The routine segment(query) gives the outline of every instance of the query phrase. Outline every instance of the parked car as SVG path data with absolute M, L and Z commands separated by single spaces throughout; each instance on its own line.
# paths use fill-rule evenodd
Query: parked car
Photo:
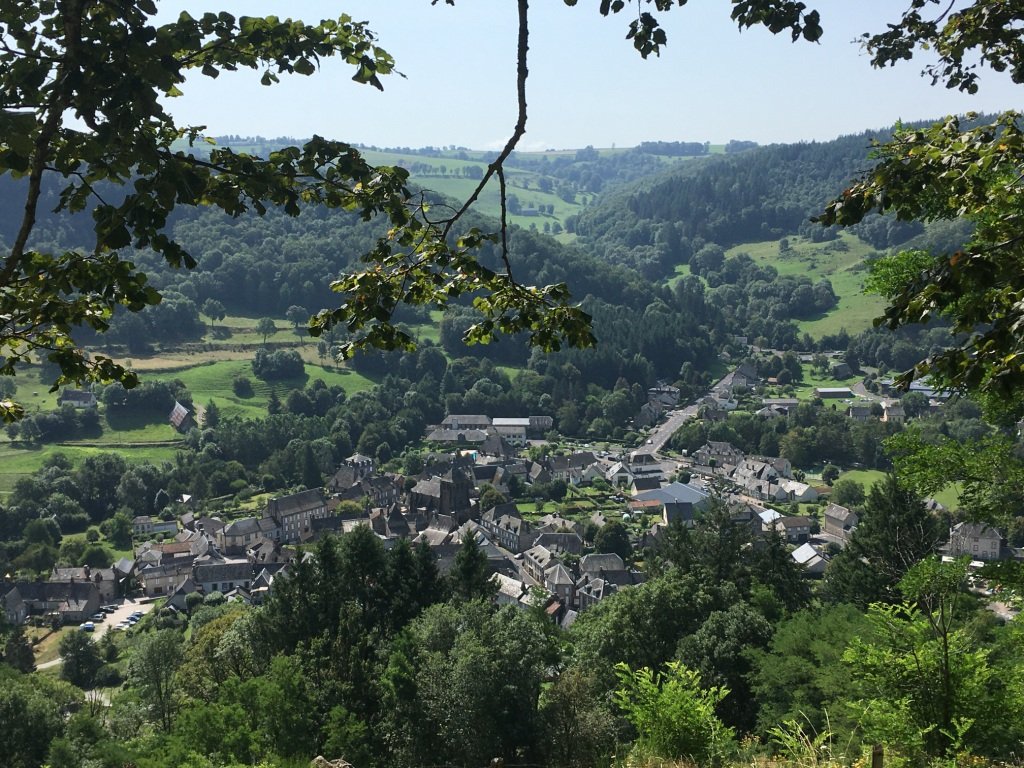
M 95 625 L 92 621 L 88 621 L 83 623 L 79 625 L 79 630 L 89 632 L 95 632 Z
M 119 607 L 116 605 L 105 605 L 101 606 L 101 610 L 106 614 L 110 614 L 115 612 Z
M 101 612 L 91 615 L 91 620 L 95 622 L 104 621 L 106 617 L 106 613 Z

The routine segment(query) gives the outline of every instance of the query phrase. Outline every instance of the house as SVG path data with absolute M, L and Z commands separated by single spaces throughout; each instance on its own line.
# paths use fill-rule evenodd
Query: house
M 693 457 L 695 463 L 701 465 L 712 467 L 731 466 L 737 466 L 744 460 L 745 454 L 729 442 L 715 441 L 710 441 L 694 452 Z
M 189 409 L 175 400 L 174 406 L 167 419 L 178 432 L 185 432 L 195 426 L 195 424 L 192 413 Z
M 542 546 L 534 546 L 523 552 L 522 565 L 523 569 L 528 576 L 538 583 L 543 583 L 545 574 L 547 570 L 558 562 L 556 555 L 554 553 Z
M 872 403 L 859 402 L 850 405 L 847 411 L 848 418 L 858 421 L 867 421 L 875 417 L 872 412 L 873 407 Z
M 539 534 L 536 538 L 534 546 L 541 546 L 557 555 L 567 554 L 580 555 L 583 550 L 583 542 L 581 536 L 575 532 L 555 532 L 550 531 Z
M 332 501 L 358 501 L 364 503 L 365 508 L 380 507 L 387 507 L 399 501 L 400 494 L 398 486 L 389 477 L 369 476 L 357 480 L 346 488 L 335 492 L 332 497 Z M 332 481 L 339 475 L 336 473 Z
M 17 582 L 8 589 L 3 598 L 5 616 L 14 623 L 23 623 L 29 615 L 39 615 L 48 616 L 64 624 L 75 624 L 86 620 L 100 609 L 101 602 L 100 595 L 95 583 L 88 581 L 77 582 Z
M 804 516 L 784 516 L 774 520 L 774 529 L 782 535 L 788 543 L 801 544 L 805 542 L 810 538 L 811 532 L 811 518 Z
M 548 459 L 548 469 L 552 479 L 560 480 L 572 485 L 576 485 L 583 481 L 586 474 L 586 470 L 597 462 L 597 457 L 590 451 L 574 452 L 568 456 L 553 456 Z
M 658 477 L 635 477 L 629 488 L 630 493 L 635 496 L 640 493 L 660 488 L 661 482 Z
M 968 556 L 975 560 L 985 561 L 998 560 L 1003 557 L 1005 540 L 1001 533 L 990 525 L 983 523 L 961 522 L 953 526 L 950 533 L 949 541 L 945 549 L 946 553 L 954 557 Z
M 260 518 L 248 517 L 229 523 L 217 533 L 217 541 L 219 549 L 226 555 L 241 555 L 249 548 L 263 539 L 271 539 L 277 541 L 281 539 L 279 526 L 276 521 L 268 517 Z
M 906 413 L 900 401 L 896 400 L 886 400 L 882 402 L 883 414 L 881 418 L 882 421 L 888 423 L 902 424 L 906 418 Z
M 452 443 L 456 445 L 483 445 L 491 434 L 488 430 L 468 429 L 447 429 L 439 427 L 430 430 L 424 439 L 429 442 L 446 443 Z
M 760 380 L 755 367 L 751 363 L 744 362 L 731 372 L 727 374 L 714 388 L 715 391 L 724 394 L 729 394 L 738 389 L 746 389 L 755 385 Z
M 670 385 L 660 384 L 658 386 L 649 388 L 647 393 L 648 397 L 648 402 L 656 404 L 664 408 L 673 408 L 678 404 L 681 392 L 679 388 Z
M 191 577 L 193 565 L 190 558 L 181 558 L 165 564 L 143 567 L 137 571 L 136 576 L 144 592 L 147 597 L 157 597 L 171 594 L 180 586 L 185 579 Z
M 529 522 L 523 520 L 515 504 L 510 502 L 496 506 L 481 516 L 480 525 L 489 536 L 500 546 L 514 553 L 520 553 L 532 546 L 538 535 Z
M 646 451 L 634 451 L 629 454 L 628 463 L 628 469 L 634 479 L 639 478 L 654 478 L 661 480 L 663 476 L 663 471 L 661 461 L 651 453 Z
M 490 416 L 475 414 L 451 414 L 446 416 L 439 426 L 444 429 L 457 430 L 473 429 L 480 430 L 486 430 L 492 426 L 492 422 Z
M 415 531 L 402 513 L 400 507 L 396 502 L 391 505 L 373 509 L 370 514 L 370 527 L 378 536 L 384 539 L 410 539 Z
M 763 398 L 761 402 L 762 406 L 774 409 L 778 409 L 783 415 L 787 415 L 791 410 L 796 409 L 799 404 L 798 398 Z
M 628 484 L 632 482 L 633 476 L 627 465 L 622 462 L 615 462 L 606 469 L 604 476 L 609 483 L 615 487 L 620 487 Z
M 290 548 L 285 548 L 278 542 L 270 538 L 262 538 L 246 550 L 246 559 L 255 566 L 262 566 L 267 564 L 291 562 L 294 558 L 294 550 Z
M 3 606 L 3 615 L 8 625 L 17 626 L 24 624 L 27 619 L 29 612 L 29 606 L 22 596 L 20 591 L 17 586 L 8 585 L 4 585 L 0 598 L 0 602 Z
M 570 532 L 578 534 L 582 534 L 582 527 L 580 524 L 556 514 L 549 513 L 540 518 L 537 522 L 537 527 L 540 532 Z
M 542 437 L 547 433 L 552 430 L 554 422 L 552 416 L 544 415 L 532 415 L 528 417 L 529 421 L 528 436 Z
M 824 533 L 834 537 L 842 542 L 848 542 L 859 521 L 858 514 L 847 508 L 831 502 L 826 508 L 824 514 Z
M 133 536 L 138 538 L 149 537 L 164 534 L 176 534 L 178 531 L 178 524 L 176 520 L 164 521 L 159 518 L 147 515 L 141 515 L 133 518 L 132 522 L 133 528 Z
M 527 478 L 531 484 L 546 484 L 552 481 L 551 473 L 547 466 L 539 462 L 532 462 L 528 469 Z
M 280 540 L 285 543 L 295 543 L 301 540 L 303 534 L 309 531 L 311 519 L 328 517 L 327 501 L 320 487 L 285 496 L 273 498 L 268 502 L 264 517 L 272 519 L 280 529 Z
M 496 432 L 500 436 L 513 446 L 522 446 L 526 444 L 527 438 L 527 433 L 530 428 L 530 418 L 493 418 L 492 425 Z
M 685 523 L 691 521 L 699 516 L 699 512 L 709 503 L 709 494 L 693 485 L 675 482 L 658 489 L 638 493 L 634 497 L 634 502 L 645 502 L 652 501 L 660 503 L 663 508 L 663 520 L 667 524 L 677 519 Z
M 477 445 L 477 449 L 481 455 L 490 456 L 501 458 L 509 458 L 515 455 L 516 451 L 504 438 L 497 434 L 487 434 L 484 440 Z
M 197 592 L 197 586 L 194 580 L 189 576 L 169 595 L 165 604 L 183 612 L 188 611 L 188 595 L 192 594 Z
M 568 605 L 574 603 L 576 579 L 564 564 L 558 562 L 546 571 L 543 582 L 545 588 L 563 604 Z
M 58 397 L 57 402 L 58 406 L 69 405 L 77 409 L 94 409 L 98 407 L 98 402 L 93 392 L 84 390 L 65 388 Z
M 593 554 L 582 557 L 579 564 L 580 576 L 576 583 L 576 597 L 579 611 L 583 611 L 623 587 L 644 583 L 645 577 L 639 572 L 628 569 L 618 554 Z
M 779 486 L 784 490 L 789 501 L 799 503 L 810 503 L 816 501 L 818 497 L 818 493 L 815 488 L 807 484 L 795 480 L 785 479 L 779 480 Z
M 356 453 L 344 460 L 344 465 L 352 468 L 356 470 L 359 478 L 366 477 L 373 474 L 375 466 L 374 461 L 371 457 Z
M 804 542 L 790 554 L 794 561 L 803 568 L 806 574 L 810 576 L 819 577 L 825 572 L 828 564 L 828 560 L 821 551 L 808 542 Z
M 248 589 L 254 580 L 253 566 L 248 560 L 240 561 L 195 565 L 192 577 L 200 591 L 206 594 L 217 591 L 226 593 L 238 587 Z
M 117 583 L 116 575 L 113 568 L 92 569 L 87 565 L 82 567 L 64 568 L 55 567 L 48 581 L 52 583 L 65 584 L 92 582 L 98 590 L 100 600 L 105 604 L 115 599 Z
M 495 596 L 495 601 L 499 606 L 512 605 L 521 606 L 523 598 L 529 596 L 529 587 L 521 580 L 499 573 L 495 573 L 492 577 L 492 581 L 498 587 Z

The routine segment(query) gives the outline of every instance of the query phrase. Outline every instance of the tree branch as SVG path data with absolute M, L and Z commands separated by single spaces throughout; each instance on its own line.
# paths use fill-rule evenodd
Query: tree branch
M 510 155 L 525 132 L 527 119 L 526 82 L 528 74 L 527 60 L 529 32 L 528 23 L 528 0 L 518 0 L 517 85 L 518 118 L 513 133 L 496 159 L 490 164 L 480 182 L 458 211 L 446 222 L 441 235 L 446 239 L 455 224 L 473 205 L 490 179 L 503 168 L 503 164 Z M 509 265 L 507 246 L 507 226 L 504 213 L 505 205 L 505 192 L 503 179 L 499 176 L 502 183 L 501 200 L 503 213 L 501 222 L 503 257 L 507 267 Z

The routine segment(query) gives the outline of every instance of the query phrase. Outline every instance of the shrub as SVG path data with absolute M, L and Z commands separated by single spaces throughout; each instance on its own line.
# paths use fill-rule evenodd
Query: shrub
M 688 760 L 700 766 L 716 762 L 733 750 L 734 732 L 722 723 L 715 714 L 716 705 L 729 693 L 728 689 L 720 687 L 701 689 L 699 674 L 678 662 L 668 662 L 663 673 L 656 674 L 646 667 L 635 671 L 622 662 L 614 668 L 620 684 L 614 695 L 615 703 L 636 729 L 638 737 L 633 749 L 641 756 Z

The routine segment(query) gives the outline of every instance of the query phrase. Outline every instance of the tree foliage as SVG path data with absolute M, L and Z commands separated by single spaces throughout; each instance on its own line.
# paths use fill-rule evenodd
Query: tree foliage
M 620 684 L 615 693 L 615 702 L 637 731 L 638 737 L 633 748 L 639 755 L 654 758 L 685 760 L 699 766 L 713 764 L 733 749 L 733 731 L 722 724 L 715 713 L 715 708 L 729 693 L 728 689 L 719 687 L 702 688 L 700 675 L 679 662 L 668 662 L 663 673 L 656 674 L 646 667 L 634 671 L 625 664 L 618 664 L 615 669 Z
M 10 251 L 0 266 L 0 313 L 6 318 L 0 338 L 1 372 L 8 375 L 35 354 L 61 366 L 59 382 L 94 377 L 136 384 L 137 376 L 107 356 L 87 356 L 71 336 L 78 325 L 105 332 L 118 306 L 136 312 L 161 300 L 160 294 L 124 252 L 127 248 L 152 249 L 174 268 L 196 267 L 196 259 L 165 231 L 169 216 L 177 206 L 214 206 L 233 216 L 278 207 L 293 217 L 308 205 L 353 211 L 366 220 L 382 216 L 390 226 L 367 257 L 376 267 L 341 277 L 332 287 L 345 297 L 340 307 L 322 312 L 314 323 L 314 334 L 341 323 L 352 335 L 344 346 L 410 347 L 413 339 L 389 321 L 399 304 L 445 304 L 460 295 L 472 292 L 483 321 L 466 335 L 470 341 L 489 341 L 495 332 L 525 331 L 539 347 L 556 348 L 563 337 L 574 343 L 590 343 L 588 317 L 570 304 L 564 284 L 535 288 L 519 284 L 509 270 L 498 272 L 483 267 L 473 253 L 492 237 L 470 227 L 461 236 L 454 231 L 459 214 L 440 222 L 428 215 L 428 205 L 409 191 L 405 169 L 370 166 L 351 145 L 316 137 L 302 146 L 273 151 L 265 158 L 215 147 L 201 153 L 202 128 L 176 125 L 161 101 L 181 94 L 190 71 L 216 78 L 221 71 L 262 70 L 261 83 L 271 86 L 284 74 L 312 75 L 323 57 L 340 57 L 354 68 L 353 80 L 379 88 L 394 63 L 365 25 L 345 16 L 310 26 L 297 21 L 207 13 L 196 19 L 185 12 L 172 22 L 154 25 L 155 3 L 143 0 L 113 6 L 92 0 L 12 6 L 2 15 L 3 48 L 0 52 L 0 135 L 0 171 L 24 180 L 24 213 Z M 93 237 L 85 255 L 76 252 L 50 253 L 34 249 L 32 238 L 42 200 L 44 176 L 64 179 L 54 203 L 59 211 L 93 213 Z M 9 420 L 23 413 L 12 401 L 4 400 L 2 415 Z M 521 81 L 525 82 L 526 25 L 524 12 Z M 80 118 L 82 127 L 63 121 L 68 113 Z

